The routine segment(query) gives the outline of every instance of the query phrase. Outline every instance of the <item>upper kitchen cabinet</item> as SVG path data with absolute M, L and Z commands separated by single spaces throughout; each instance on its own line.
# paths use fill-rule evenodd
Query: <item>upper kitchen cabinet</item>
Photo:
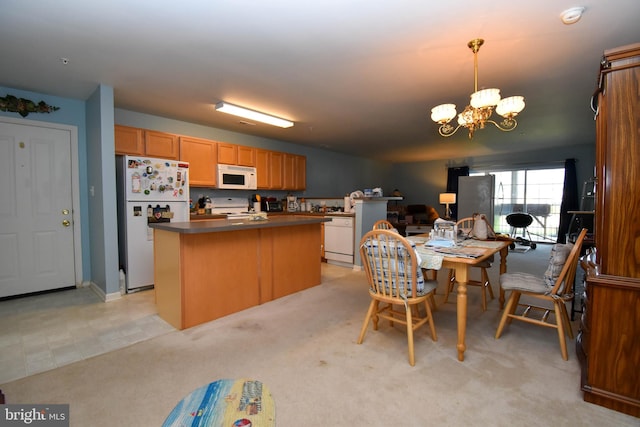
M 287 153 L 260 149 L 256 149 L 256 159 L 257 183 L 258 189 L 289 190 L 302 190 L 306 189 L 306 157 Z
M 306 190 L 306 157 L 287 153 L 285 153 L 283 159 L 283 181 L 285 190 Z
M 179 138 L 177 135 L 154 131 L 124 126 L 116 125 L 114 134 L 115 136 L 115 154 L 136 155 L 177 160 L 179 157 Z
M 270 183 L 268 188 L 273 189 L 285 189 L 284 184 L 284 153 L 280 152 L 271 151 L 269 154 L 269 163 Z
M 283 158 L 283 185 L 284 189 L 288 189 L 295 190 L 295 178 L 296 160 L 296 156 L 292 154 L 288 153 L 284 153 Z
M 177 135 L 154 131 L 145 130 L 145 152 L 147 156 L 168 159 L 179 159 L 179 136 Z
M 238 146 L 238 165 L 243 166 L 249 166 L 254 167 L 256 164 L 256 149 L 252 147 Z
M 115 153 L 125 155 L 138 155 L 143 156 L 145 155 L 144 142 L 144 129 L 115 125 Z
M 306 190 L 306 156 L 296 155 L 295 158 L 295 190 Z
M 256 163 L 257 185 L 257 189 L 270 189 L 270 151 L 262 149 L 256 149 Z
M 253 167 L 256 166 L 256 149 L 252 147 L 249 147 L 226 143 L 218 143 L 218 155 L 217 159 L 218 163 L 225 164 L 245 166 L 249 166 Z
M 217 143 L 214 141 L 203 139 L 182 136 L 180 139 L 180 160 L 185 161 L 189 163 L 189 182 L 190 186 L 203 187 L 216 187 Z

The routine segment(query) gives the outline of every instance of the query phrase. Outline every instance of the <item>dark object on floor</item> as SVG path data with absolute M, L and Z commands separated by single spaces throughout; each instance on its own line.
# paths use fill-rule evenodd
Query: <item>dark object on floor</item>
M 516 213 L 512 213 L 506 216 L 506 222 L 510 225 L 511 229 L 510 235 L 514 238 L 515 242 L 510 245 L 511 250 L 515 248 L 515 244 L 517 243 L 524 246 L 530 246 L 532 250 L 536 248 L 536 243 L 532 242 L 531 236 L 529 232 L 527 227 L 530 226 L 533 221 L 533 218 L 529 213 L 518 212 Z M 516 233 L 519 228 L 523 229 L 522 232 L 523 236 L 526 234 L 529 237 L 526 240 L 524 237 L 514 237 Z

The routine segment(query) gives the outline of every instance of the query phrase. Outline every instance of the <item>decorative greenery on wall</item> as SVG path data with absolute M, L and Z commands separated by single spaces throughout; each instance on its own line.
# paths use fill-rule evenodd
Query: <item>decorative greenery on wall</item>
M 59 110 L 59 107 L 51 106 L 42 101 L 36 104 L 34 101 L 22 98 L 18 98 L 12 95 L 8 95 L 4 97 L 0 97 L 0 111 L 17 112 L 23 117 L 27 117 L 29 113 L 50 113 L 53 111 Z

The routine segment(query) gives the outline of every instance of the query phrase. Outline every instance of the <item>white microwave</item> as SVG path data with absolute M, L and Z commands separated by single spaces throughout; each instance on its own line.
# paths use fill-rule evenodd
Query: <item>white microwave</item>
M 240 166 L 223 164 L 218 164 L 217 175 L 217 188 L 222 189 L 230 189 L 253 190 L 257 189 L 257 175 L 255 167 Z

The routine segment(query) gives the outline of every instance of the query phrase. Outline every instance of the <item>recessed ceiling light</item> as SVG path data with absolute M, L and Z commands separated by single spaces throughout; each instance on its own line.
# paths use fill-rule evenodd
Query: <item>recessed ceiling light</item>
M 560 17 L 563 23 L 567 25 L 573 24 L 579 21 L 582 15 L 585 10 L 585 7 L 574 7 L 566 10 L 561 13 Z

